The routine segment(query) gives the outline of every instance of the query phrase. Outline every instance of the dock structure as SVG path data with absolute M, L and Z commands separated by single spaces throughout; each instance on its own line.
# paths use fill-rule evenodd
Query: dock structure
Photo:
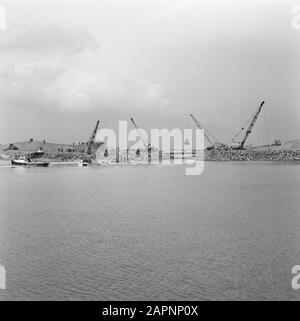
M 116 163 L 119 163 L 120 161 L 120 152 L 119 147 L 117 147 L 116 152 Z
M 162 151 L 160 149 L 159 154 L 159 163 L 161 164 L 162 163 L 163 155 Z
M 148 164 L 151 164 L 151 148 L 152 147 L 148 146 Z

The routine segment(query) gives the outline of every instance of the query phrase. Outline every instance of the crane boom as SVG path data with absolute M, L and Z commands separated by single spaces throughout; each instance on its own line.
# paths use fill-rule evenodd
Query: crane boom
M 130 118 L 131 120 L 131 121 L 138 132 L 140 135 L 140 131 L 139 128 L 133 119 L 134 118 Z
M 198 129 L 204 129 L 201 125 L 199 121 L 192 115 L 194 114 L 190 114 L 191 117 L 195 123 Z M 204 135 L 205 137 L 211 145 L 215 145 L 214 144 L 211 140 L 207 134 L 205 130 L 204 131 Z
M 266 101 L 262 101 L 258 109 L 251 120 L 251 121 L 247 129 L 244 137 L 241 143 L 240 148 L 243 149 L 246 141 L 251 133 L 254 126 L 257 120 L 260 113 L 265 102 Z
M 130 119 L 138 133 L 140 138 L 142 141 L 146 149 L 148 149 L 148 145 L 147 144 L 142 136 L 140 129 L 137 125 L 133 119 L 134 118 L 130 118 Z
M 93 143 L 94 143 L 97 132 L 99 125 L 100 121 L 98 120 L 94 129 L 92 135 L 89 140 L 87 146 L 86 152 L 87 154 L 91 154 L 91 150 Z

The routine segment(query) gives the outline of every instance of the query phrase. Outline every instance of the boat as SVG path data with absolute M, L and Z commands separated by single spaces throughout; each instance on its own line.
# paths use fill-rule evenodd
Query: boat
M 11 162 L 12 165 L 29 166 L 34 166 L 45 167 L 49 165 L 49 162 L 35 161 L 36 160 L 32 161 L 30 158 L 26 158 L 25 156 L 23 156 L 13 160 Z
M 80 160 L 79 165 L 79 166 L 86 167 L 89 165 L 88 161 L 86 160 Z

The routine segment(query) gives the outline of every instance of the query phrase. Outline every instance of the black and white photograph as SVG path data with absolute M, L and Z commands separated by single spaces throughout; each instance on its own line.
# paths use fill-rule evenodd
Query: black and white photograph
M 96 301 L 98 319 L 118 317 L 125 319 L 199 316 L 202 303 L 209 301 L 300 301 L 300 0 L 0 0 L 0 301 Z

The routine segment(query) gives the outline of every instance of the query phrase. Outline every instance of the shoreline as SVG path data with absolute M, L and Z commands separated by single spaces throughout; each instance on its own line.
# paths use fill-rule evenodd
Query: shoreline
M 171 160 L 171 164 L 185 164 L 185 161 L 202 160 L 209 162 L 256 162 L 297 163 L 300 159 L 300 150 L 259 151 L 247 150 L 208 150 L 197 153 L 195 157 L 190 156 L 182 157 L 179 155 Z M 152 163 L 148 163 L 147 153 L 142 153 L 140 157 L 136 157 L 134 153 L 130 153 L 127 161 L 127 153 L 120 151 L 119 156 L 119 162 L 116 161 L 117 158 L 115 153 L 113 153 L 107 157 L 100 157 L 103 155 L 97 155 L 97 161 L 96 159 L 96 155 L 90 155 L 74 153 L 63 154 L 61 153 L 46 153 L 38 157 L 32 158 L 36 160 L 49 162 L 51 166 L 58 166 L 62 165 L 67 166 L 76 166 L 82 158 L 86 158 L 90 160 L 92 165 L 162 165 L 171 158 L 168 154 L 164 154 L 161 160 L 161 164 L 159 161 L 158 153 L 153 153 L 151 159 Z M 11 160 L 18 157 L 21 153 L 11 152 L 0 155 L 0 167 L 11 167 Z

